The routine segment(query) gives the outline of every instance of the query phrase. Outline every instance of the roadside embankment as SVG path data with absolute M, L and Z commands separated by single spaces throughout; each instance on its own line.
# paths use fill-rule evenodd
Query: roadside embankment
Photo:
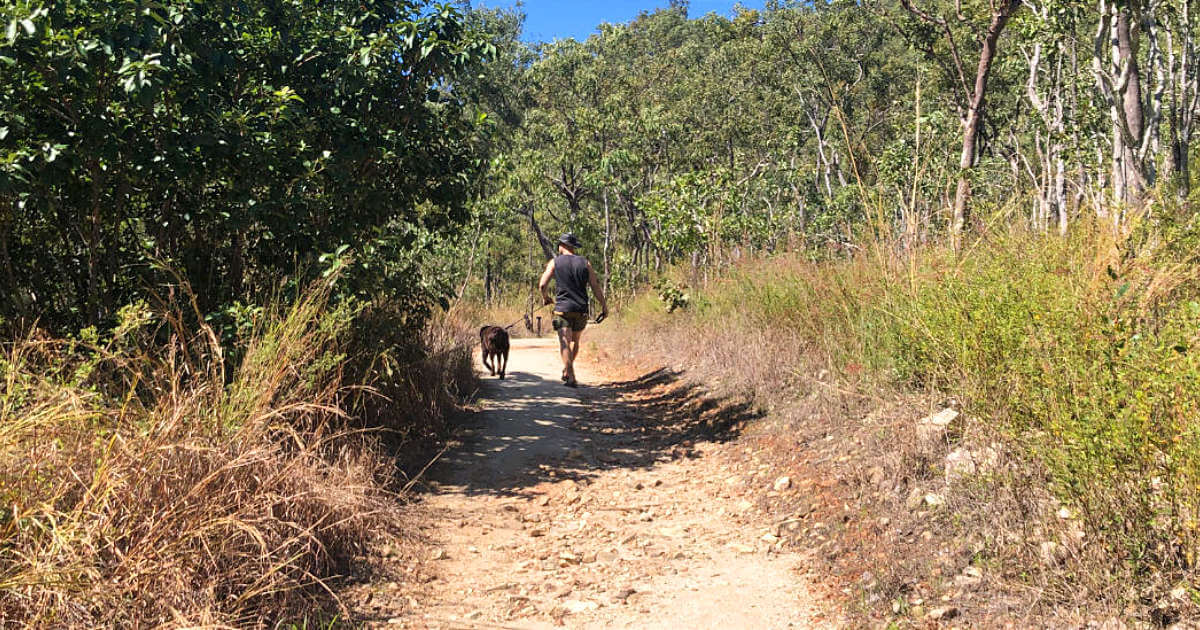
M 616 357 L 667 364 L 714 391 L 745 396 L 770 413 L 743 437 L 754 452 L 773 453 L 780 465 L 807 471 L 795 485 L 764 499 L 792 524 L 792 541 L 819 550 L 864 621 L 885 619 L 920 625 L 936 619 L 985 626 L 1038 619 L 1060 624 L 1148 622 L 1163 625 L 1197 617 L 1193 585 L 1200 503 L 1200 434 L 1193 423 L 1200 401 L 1196 342 L 1200 323 L 1200 267 L 1195 259 L 1194 228 L 1137 230 L 1115 239 L 1108 230 L 1080 230 L 1064 239 L 1010 232 L 970 242 L 959 252 L 931 245 L 906 253 L 887 246 L 866 247 L 851 258 L 816 262 L 787 256 L 739 264 L 701 288 L 681 274 L 630 304 L 597 344 Z

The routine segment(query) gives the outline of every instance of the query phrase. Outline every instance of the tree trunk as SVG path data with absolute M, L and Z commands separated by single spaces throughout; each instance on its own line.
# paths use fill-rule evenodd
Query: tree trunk
M 490 258 L 485 263 L 484 290 L 484 304 L 490 307 L 493 302 L 494 296 L 493 285 L 494 287 L 493 267 Z
M 537 240 L 543 251 L 546 260 L 554 258 L 555 248 L 553 244 L 546 236 L 537 222 L 532 208 L 522 208 L 517 211 L 527 217 L 530 223 L 531 228 Z
M 1145 193 L 1146 181 L 1138 160 L 1136 142 L 1143 137 L 1144 125 L 1141 80 L 1137 57 L 1138 45 L 1136 33 L 1132 27 L 1130 11 L 1127 7 L 1117 9 L 1115 29 L 1117 68 L 1126 68 L 1127 77 L 1119 94 L 1120 101 L 1117 105 L 1123 109 L 1125 129 L 1121 128 L 1120 119 L 1114 122 L 1114 181 L 1117 186 L 1118 199 L 1131 206 L 1140 203 Z
M 970 172 L 976 161 L 979 129 L 985 104 L 987 83 L 991 68 L 997 54 L 999 37 L 1014 11 L 1020 7 L 1021 0 L 1007 0 L 998 10 L 994 11 L 984 39 L 976 74 L 974 87 L 964 125 L 959 177 L 956 190 L 952 223 L 952 232 L 956 235 L 961 234 L 968 219 L 968 203 L 971 192 Z
M 603 192 L 604 216 L 605 226 L 602 257 L 603 257 L 604 289 L 606 296 L 610 291 L 611 224 L 610 209 L 606 187 Z
M 101 171 L 98 165 L 94 163 L 91 173 L 91 210 L 86 230 L 87 262 L 87 321 L 93 325 L 98 325 L 101 319 L 100 304 L 100 250 L 100 243 L 102 222 L 101 203 L 102 192 Z
M 1195 44 L 1195 35 L 1192 24 L 1192 0 L 1184 0 L 1182 8 L 1175 17 L 1167 30 L 1168 44 L 1168 75 L 1170 83 L 1169 127 L 1170 143 L 1170 171 L 1178 201 L 1184 202 L 1189 198 L 1191 189 L 1189 162 L 1190 145 L 1197 116 L 1200 112 L 1200 67 L 1197 63 Z M 1173 43 L 1179 41 L 1178 47 Z
M 25 296 L 21 293 L 17 283 L 9 246 L 15 215 L 13 211 L 15 207 L 15 202 L 9 202 L 7 206 L 7 215 L 0 220 L 0 263 L 3 267 L 6 291 L 19 316 L 25 316 Z

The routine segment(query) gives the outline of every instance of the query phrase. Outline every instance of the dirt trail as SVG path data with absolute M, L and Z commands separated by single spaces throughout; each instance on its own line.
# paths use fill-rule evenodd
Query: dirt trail
M 393 628 L 687 628 L 816 628 L 837 625 L 821 616 L 803 574 L 804 558 L 775 544 L 768 521 L 755 523 L 749 502 L 724 491 L 729 477 L 712 453 L 735 446 L 660 434 L 634 401 L 654 397 L 655 374 L 631 382 L 612 382 L 586 361 L 578 369 L 581 388 L 572 390 L 560 384 L 556 341 L 544 339 L 514 340 L 508 380 L 485 377 L 481 407 L 462 432 L 463 446 L 447 454 L 429 474 L 432 491 L 425 501 L 431 517 L 423 536 L 434 546 L 424 569 L 430 575 L 424 596 L 410 599 L 406 611 L 380 624 Z

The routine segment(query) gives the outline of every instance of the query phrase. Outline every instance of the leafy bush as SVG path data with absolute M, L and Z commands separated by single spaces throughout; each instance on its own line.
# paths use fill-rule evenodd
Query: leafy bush
M 661 280 L 655 287 L 658 291 L 659 300 L 665 304 L 668 313 L 672 313 L 680 309 L 686 309 L 690 302 L 690 298 L 684 287 L 666 280 Z
M 11 2 L 0 5 L 0 112 L 0 275 L 8 299 L 0 301 L 0 314 L 11 320 L 35 320 L 57 331 L 111 324 L 117 306 L 146 296 L 145 287 L 162 286 L 161 263 L 178 270 L 195 291 L 202 310 L 236 320 L 238 304 L 262 304 L 285 276 L 318 271 L 317 256 L 353 249 L 355 262 L 342 273 L 342 292 L 362 297 L 383 291 L 413 314 L 422 313 L 448 293 L 445 280 L 430 261 L 467 218 L 466 208 L 488 151 L 482 137 L 486 126 L 470 97 L 449 87 L 479 72 L 495 47 L 453 6 L 425 1 L 343 0 L 292 2 L 90 0 L 66 3 Z

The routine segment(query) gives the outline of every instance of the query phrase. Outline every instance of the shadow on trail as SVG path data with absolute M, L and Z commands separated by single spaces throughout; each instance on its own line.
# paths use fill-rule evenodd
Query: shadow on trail
M 461 443 L 447 453 L 430 473 L 426 489 L 475 495 L 514 496 L 524 494 L 539 484 L 573 480 L 583 482 L 606 470 L 650 468 L 663 461 L 694 456 L 693 443 L 700 441 L 723 441 L 735 437 L 748 422 L 762 415 L 746 401 L 711 396 L 700 387 L 683 379 L 681 373 L 661 368 L 630 380 L 569 389 L 556 378 L 559 366 L 549 359 L 558 359 L 541 346 L 537 365 L 514 371 L 503 381 L 485 375 L 481 392 L 483 409 L 462 419 L 457 430 Z

